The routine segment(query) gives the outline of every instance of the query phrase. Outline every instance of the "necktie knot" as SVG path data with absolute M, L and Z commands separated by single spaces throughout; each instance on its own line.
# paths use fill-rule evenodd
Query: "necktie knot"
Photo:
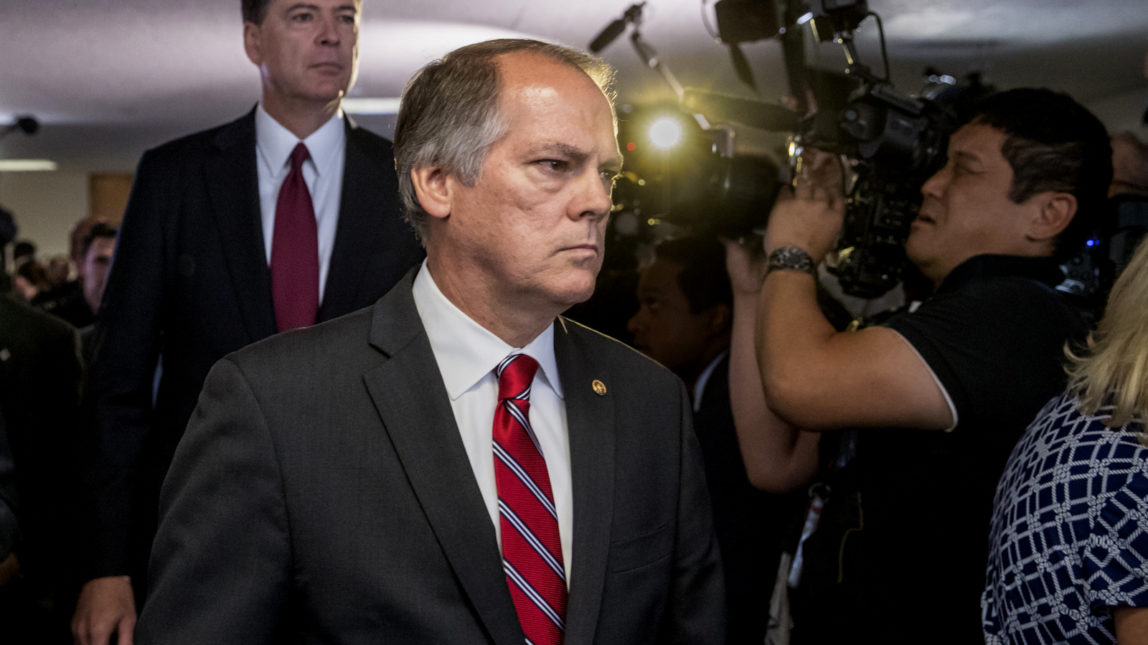
M 495 370 L 499 380 L 499 400 L 522 398 L 528 398 L 531 384 L 539 366 L 536 360 L 525 354 L 514 354 L 504 359 Z
M 291 170 L 293 172 L 297 172 L 301 171 L 302 165 L 309 157 L 309 152 L 305 144 L 301 142 L 295 146 L 290 156 Z

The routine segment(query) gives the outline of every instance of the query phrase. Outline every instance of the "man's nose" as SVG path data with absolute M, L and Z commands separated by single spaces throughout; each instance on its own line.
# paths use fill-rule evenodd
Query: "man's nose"
M 336 22 L 339 18 L 327 17 L 318 17 L 318 24 L 319 30 L 317 34 L 317 39 L 320 44 L 325 45 L 337 45 L 340 41 L 338 26 Z
M 921 192 L 923 196 L 940 197 L 948 180 L 948 166 L 946 165 L 929 177 L 921 186 Z
M 585 173 L 585 176 L 579 179 L 578 195 L 573 214 L 577 217 L 591 216 L 597 218 L 602 218 L 609 214 L 613 205 L 611 193 L 611 183 L 603 179 L 601 173 L 595 171 Z

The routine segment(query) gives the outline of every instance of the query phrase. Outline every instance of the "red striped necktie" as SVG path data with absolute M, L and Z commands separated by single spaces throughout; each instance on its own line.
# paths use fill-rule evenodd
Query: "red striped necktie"
M 526 354 L 515 354 L 504 359 L 495 370 L 499 380 L 499 401 L 494 415 L 493 444 L 504 571 L 518 617 L 527 643 L 535 645 L 557 645 L 562 643 L 567 602 L 567 589 L 556 510 L 546 465 L 529 421 L 529 394 L 538 363 Z
M 300 142 L 294 149 L 290 158 L 291 168 L 279 191 L 274 222 L 270 265 L 274 306 L 278 331 L 315 324 L 319 303 L 319 269 L 317 227 L 312 201 L 303 177 L 302 165 L 309 156 L 306 146 Z

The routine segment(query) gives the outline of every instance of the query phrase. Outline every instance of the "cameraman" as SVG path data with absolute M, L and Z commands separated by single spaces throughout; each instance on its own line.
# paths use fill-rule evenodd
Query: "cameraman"
M 763 242 L 768 266 L 757 290 L 747 254 L 731 244 L 728 263 L 736 286 L 731 392 L 743 455 L 753 483 L 777 492 L 802 487 L 819 476 L 815 504 L 824 503 L 816 529 L 802 546 L 798 588 L 791 592 L 795 642 L 972 643 L 981 640 L 979 600 L 984 581 L 988 526 L 996 482 L 1015 440 L 1044 403 L 1063 388 L 1062 346 L 1085 332 L 1083 321 L 1053 287 L 1063 279 L 1057 260 L 1073 255 L 1101 208 L 1112 172 L 1107 134 L 1101 122 L 1069 97 L 1047 90 L 1018 89 L 991 96 L 949 140 L 947 164 L 922 186 L 923 202 L 906 244 L 907 257 L 934 286 L 934 295 L 916 310 L 862 331 L 837 333 L 816 306 L 814 269 L 832 247 L 845 211 L 840 170 L 823 154 L 798 176 L 793 197 L 774 206 Z

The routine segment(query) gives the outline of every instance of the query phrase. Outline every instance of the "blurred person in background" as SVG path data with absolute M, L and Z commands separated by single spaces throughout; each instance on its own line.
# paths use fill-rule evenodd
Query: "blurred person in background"
M 627 323 L 637 349 L 669 368 L 686 383 L 694 413 L 694 429 L 701 446 L 725 577 L 728 645 L 761 645 L 769 617 L 770 594 L 786 532 L 801 509 L 801 496 L 780 496 L 758 490 L 749 483 L 738 445 L 730 403 L 729 353 L 732 312 L 732 295 L 723 246 L 715 237 L 689 236 L 662 241 L 655 249 L 655 259 L 641 271 L 637 291 L 639 310 Z

